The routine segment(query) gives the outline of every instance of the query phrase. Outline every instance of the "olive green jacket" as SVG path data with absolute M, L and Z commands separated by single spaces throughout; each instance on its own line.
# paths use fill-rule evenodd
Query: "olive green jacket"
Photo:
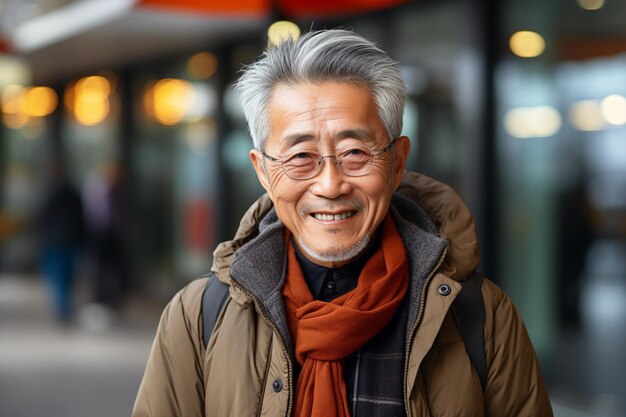
M 201 417 L 290 416 L 294 400 L 293 348 L 285 329 L 279 278 L 268 276 L 268 270 L 281 270 L 281 265 L 272 265 L 284 257 L 280 248 L 269 248 L 281 254 L 266 262 L 261 255 L 267 253 L 270 232 L 264 232 L 262 222 L 272 210 L 272 202 L 264 195 L 251 207 L 243 218 L 234 240 L 220 244 L 214 253 L 213 276 L 230 286 L 230 296 L 205 349 L 203 342 L 201 306 L 203 292 L 209 278 L 196 279 L 175 295 L 163 312 L 133 411 L 133 417 Z M 409 417 L 552 416 L 552 411 L 533 349 L 523 324 L 510 299 L 491 281 L 485 280 L 482 287 L 485 308 L 484 343 L 487 365 L 487 377 L 484 389 L 469 359 L 450 308 L 461 287 L 460 281 L 478 266 L 479 252 L 473 219 L 465 205 L 449 187 L 417 173 L 406 173 L 397 193 L 399 202 L 408 201 L 430 218 L 432 227 L 416 227 L 418 247 L 405 244 L 410 263 L 421 263 L 410 270 L 423 278 L 412 282 L 410 309 L 405 362 L 404 388 L 406 410 Z M 395 223 L 412 221 L 402 217 L 392 204 Z M 425 256 L 419 248 L 420 241 L 430 242 Z M 437 290 L 443 283 L 451 287 L 451 292 Z M 237 265 L 246 265 L 245 274 L 235 271 L 243 269 Z M 255 248 L 264 248 L 265 252 L 255 252 Z

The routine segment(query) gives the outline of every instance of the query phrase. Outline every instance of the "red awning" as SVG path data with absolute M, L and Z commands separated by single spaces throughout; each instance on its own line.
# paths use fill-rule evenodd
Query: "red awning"
M 385 9 L 407 3 L 410 0 L 344 0 L 340 1 L 334 0 L 277 0 L 273 2 L 269 0 L 208 0 L 140 0 L 137 7 L 146 7 L 165 8 L 187 12 L 230 15 L 234 14 L 243 15 L 265 15 L 273 11 L 273 7 L 277 8 L 282 14 L 290 18 L 319 17 L 342 14 L 367 12 Z

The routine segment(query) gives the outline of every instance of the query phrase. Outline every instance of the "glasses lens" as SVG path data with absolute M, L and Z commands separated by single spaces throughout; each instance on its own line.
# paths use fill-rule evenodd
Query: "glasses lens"
M 303 152 L 301 152 L 286 158 L 283 162 L 283 167 L 288 176 L 294 179 L 304 179 L 315 175 L 319 167 L 319 158 L 316 154 Z
M 370 173 L 374 157 L 368 147 L 354 147 L 340 151 L 336 159 L 339 167 L 343 173 L 349 176 L 361 176 Z M 316 175 L 320 170 L 322 159 L 317 153 L 311 152 L 301 152 L 290 155 L 287 155 L 282 161 L 282 165 L 285 172 L 291 179 L 307 179 Z M 332 158 L 332 155 L 324 158 Z
M 341 168 L 346 175 L 353 176 L 358 176 L 367 174 L 371 167 L 371 162 L 373 158 L 369 151 L 363 148 L 353 148 L 339 154 L 339 160 Z

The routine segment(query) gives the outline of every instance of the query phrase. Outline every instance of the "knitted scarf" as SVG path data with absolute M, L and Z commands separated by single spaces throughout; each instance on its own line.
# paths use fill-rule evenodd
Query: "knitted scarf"
M 408 264 L 402 240 L 391 217 L 387 215 L 384 220 L 380 247 L 366 263 L 359 277 L 357 288 L 327 303 L 313 299 L 298 263 L 293 246 L 288 243 L 288 267 L 286 280 L 282 292 L 291 336 L 295 346 L 296 359 L 302 368 L 296 386 L 296 401 L 294 415 L 300 417 L 349 417 L 349 412 L 343 370 L 343 358 L 354 352 L 384 328 L 399 307 L 408 287 Z M 290 243 L 288 231 L 286 241 Z

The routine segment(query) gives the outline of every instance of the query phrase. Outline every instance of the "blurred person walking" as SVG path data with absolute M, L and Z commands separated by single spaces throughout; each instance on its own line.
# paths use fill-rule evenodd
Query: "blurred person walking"
M 68 322 L 73 316 L 73 290 L 76 258 L 84 240 L 83 210 L 80 194 L 70 180 L 62 162 L 56 160 L 51 168 L 50 184 L 43 201 L 40 221 L 41 245 L 41 258 L 43 274 L 48 284 L 56 318 L 63 322 Z

